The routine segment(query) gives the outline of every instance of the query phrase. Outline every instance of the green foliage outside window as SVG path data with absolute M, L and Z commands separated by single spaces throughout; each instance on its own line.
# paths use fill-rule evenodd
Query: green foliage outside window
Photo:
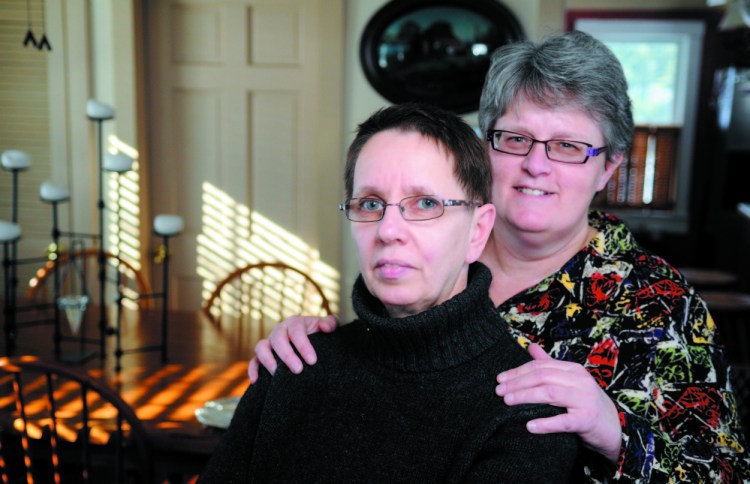
M 610 41 L 606 43 L 622 63 L 629 86 L 629 94 L 633 103 L 633 112 L 636 125 L 680 125 L 682 120 L 676 119 L 676 92 L 679 46 L 677 42 L 660 42 L 656 41 L 642 42 L 624 42 Z

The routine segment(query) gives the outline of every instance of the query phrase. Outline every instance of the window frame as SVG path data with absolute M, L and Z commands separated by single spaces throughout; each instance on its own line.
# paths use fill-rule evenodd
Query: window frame
M 628 12 L 581 11 L 567 13 L 567 30 L 577 29 L 588 32 L 604 41 L 617 40 L 611 33 L 617 29 L 631 35 L 647 36 L 652 39 L 658 39 L 663 31 L 668 36 L 678 33 L 687 35 L 687 47 L 690 53 L 681 52 L 682 62 L 687 62 L 687 75 L 682 76 L 678 73 L 678 82 L 685 81 L 684 85 L 677 87 L 685 93 L 684 111 L 675 113 L 676 118 L 682 117 L 682 124 L 675 162 L 677 166 L 675 175 L 677 195 L 673 209 L 666 209 L 615 207 L 604 207 L 605 210 L 622 218 L 633 230 L 650 232 L 655 234 L 662 233 L 684 234 L 688 232 L 690 219 L 690 203 L 692 195 L 692 179 L 695 151 L 695 135 L 699 119 L 703 56 L 707 26 L 705 17 L 699 14 L 691 13 L 676 15 L 672 12 Z M 649 128 L 645 125 L 638 125 L 639 128 Z M 600 38 L 599 32 L 605 32 Z

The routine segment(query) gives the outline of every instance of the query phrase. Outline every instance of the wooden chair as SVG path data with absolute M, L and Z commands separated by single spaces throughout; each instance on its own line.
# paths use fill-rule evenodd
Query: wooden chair
M 76 284 L 80 286 L 81 282 L 72 279 L 79 279 L 85 282 L 87 286 L 93 289 L 97 283 L 89 281 L 92 277 L 97 268 L 97 258 L 99 253 L 97 248 L 76 249 L 72 257 L 70 252 L 61 253 L 57 260 L 50 260 L 36 270 L 34 277 L 30 280 L 26 293 L 26 298 L 33 303 L 39 303 L 53 300 L 54 272 L 56 268 L 61 272 L 60 280 L 62 293 L 69 291 L 71 286 Z M 124 296 L 133 300 L 137 300 L 140 307 L 145 308 L 153 307 L 153 302 L 148 299 L 138 299 L 139 294 L 148 294 L 152 292 L 150 285 L 141 272 L 126 260 L 120 258 L 109 252 L 104 252 L 107 263 L 106 277 L 117 283 Z M 77 262 L 81 267 L 72 267 L 71 262 Z M 76 271 L 84 271 L 78 275 Z
M 148 437 L 142 423 L 133 410 L 119 395 L 102 382 L 77 369 L 28 356 L 13 358 L 0 358 L 0 482 L 45 482 L 147 483 L 152 481 L 152 464 Z
M 251 321 L 262 338 L 268 329 L 286 317 L 295 314 L 316 315 L 328 315 L 332 313 L 329 301 L 320 285 L 304 272 L 281 262 L 263 262 L 246 265 L 232 272 L 219 282 L 215 289 L 203 305 L 203 312 L 213 323 L 219 325 L 224 318 L 236 321 Z

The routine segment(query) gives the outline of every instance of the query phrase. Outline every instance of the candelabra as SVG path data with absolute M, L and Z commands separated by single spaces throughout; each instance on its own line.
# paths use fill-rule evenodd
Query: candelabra
M 59 268 L 60 246 L 60 238 L 62 234 L 59 225 L 59 216 L 58 205 L 69 200 L 69 192 L 67 188 L 48 182 L 43 182 L 40 188 L 40 198 L 43 202 L 48 203 L 52 206 L 52 228 L 51 235 L 52 239 L 51 250 L 49 257 L 54 261 L 53 272 L 53 277 L 54 289 L 53 293 L 54 301 L 53 308 L 54 314 L 53 318 L 54 328 L 53 336 L 55 356 L 59 358 L 61 354 L 61 350 L 62 334 L 60 320 L 60 309 L 66 309 L 60 306 L 59 299 L 61 295 L 61 276 Z

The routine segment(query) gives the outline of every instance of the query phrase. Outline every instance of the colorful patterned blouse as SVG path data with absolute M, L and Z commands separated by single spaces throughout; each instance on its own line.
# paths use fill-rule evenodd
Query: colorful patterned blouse
M 583 364 L 616 403 L 620 414 L 623 438 L 620 459 L 616 466 L 609 465 L 602 457 L 589 451 L 584 455 L 572 482 L 735 482 L 750 481 L 750 460 L 738 417 L 723 346 L 717 340 L 716 326 L 701 298 L 677 271 L 662 259 L 640 247 L 629 230 L 616 217 L 598 212 L 590 212 L 590 224 L 599 232 L 590 244 L 571 259 L 556 273 L 501 305 L 499 309 L 520 341 L 535 341 L 555 358 Z

